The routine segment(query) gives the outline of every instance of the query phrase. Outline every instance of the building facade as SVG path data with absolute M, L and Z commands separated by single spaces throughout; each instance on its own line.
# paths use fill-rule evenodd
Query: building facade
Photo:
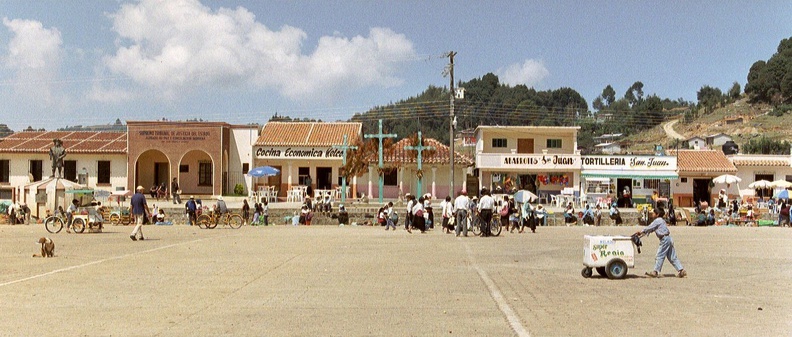
M 257 133 L 258 125 L 232 125 L 221 122 L 182 122 L 160 121 L 127 121 L 129 147 L 127 167 L 127 186 L 142 186 L 147 189 L 152 186 L 165 184 L 169 192 L 172 180 L 176 179 L 183 194 L 215 196 L 232 193 L 237 182 L 247 187 L 244 177 L 245 168 L 251 166 L 252 152 L 252 141 Z

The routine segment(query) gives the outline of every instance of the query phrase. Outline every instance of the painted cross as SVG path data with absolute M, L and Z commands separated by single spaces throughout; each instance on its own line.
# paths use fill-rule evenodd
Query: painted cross
M 382 172 L 383 166 L 383 138 L 393 138 L 397 137 L 397 134 L 383 134 L 382 127 L 382 122 L 381 118 L 378 122 L 378 134 L 365 134 L 364 137 L 367 138 L 378 138 L 379 142 L 378 155 L 378 162 L 379 172 Z M 384 178 L 382 174 L 379 174 L 379 181 L 378 185 L 379 189 L 379 203 L 383 203 Z
M 418 131 L 418 146 L 405 146 L 404 148 L 407 150 L 413 150 L 418 151 L 417 158 L 417 168 L 419 172 L 422 172 L 422 152 L 425 150 L 432 150 L 435 148 L 431 146 L 423 146 L 422 141 L 422 135 L 421 131 Z M 422 194 L 422 174 L 418 176 L 417 188 L 417 192 L 416 196 L 421 198 Z
M 345 167 L 347 163 L 346 156 L 347 158 L 347 149 L 357 149 L 357 146 L 349 146 L 346 133 L 343 136 L 343 141 L 342 145 L 333 145 L 332 147 L 336 149 L 340 149 L 343 151 L 342 158 L 343 167 Z M 346 176 L 345 171 L 342 175 L 341 203 L 344 203 L 347 189 L 346 180 Z

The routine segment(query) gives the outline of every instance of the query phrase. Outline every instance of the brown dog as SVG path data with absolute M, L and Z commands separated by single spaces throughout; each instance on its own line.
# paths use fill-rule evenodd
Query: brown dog
M 45 237 L 41 237 L 38 241 L 41 245 L 41 257 L 53 257 L 54 255 L 55 244 L 54 243 L 51 238 Z M 36 257 L 40 255 L 34 254 L 33 253 L 33 257 Z

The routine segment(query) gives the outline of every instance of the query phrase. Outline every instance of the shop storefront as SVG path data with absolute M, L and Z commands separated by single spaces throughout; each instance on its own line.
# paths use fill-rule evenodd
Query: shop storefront
M 677 158 L 673 156 L 583 156 L 581 159 L 582 193 L 589 202 L 617 203 L 620 208 L 630 205 L 648 203 L 653 193 L 657 191 L 660 198 L 667 200 L 672 197 L 672 185 L 678 177 L 677 170 Z M 624 190 L 628 191 L 629 198 L 625 198 Z
M 718 193 L 719 189 L 726 189 L 729 195 L 739 197 L 739 189 L 737 185 L 730 186 L 725 184 L 717 187 L 712 178 L 725 174 L 737 174 L 737 169 L 721 150 L 679 150 L 677 151 L 679 181 L 673 184 L 673 197 L 676 205 L 683 207 L 694 207 L 698 202 L 707 201 L 711 206 Z
M 320 193 L 329 193 L 338 194 L 341 183 L 340 169 L 343 165 L 343 144 L 345 135 L 348 146 L 354 144 L 361 139 L 362 123 L 297 123 L 269 122 L 263 127 L 260 135 L 253 145 L 254 167 L 269 166 L 280 169 L 280 174 L 268 177 L 253 178 L 251 185 L 252 190 L 271 189 L 281 200 L 294 201 L 301 201 L 300 198 L 309 195 L 313 197 Z M 349 190 L 347 194 L 351 196 L 355 194 L 356 179 L 347 182 Z
M 551 195 L 567 195 L 571 198 L 578 197 L 579 193 L 581 155 L 576 151 L 578 127 L 541 127 L 533 126 L 515 127 L 481 126 L 476 129 L 476 165 L 480 186 L 497 192 L 508 193 L 523 189 L 544 197 L 545 201 L 549 201 Z

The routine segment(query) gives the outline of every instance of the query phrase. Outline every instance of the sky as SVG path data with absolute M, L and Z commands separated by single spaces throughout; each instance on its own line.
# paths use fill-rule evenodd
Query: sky
M 496 74 L 502 83 L 551 90 L 568 86 L 581 94 L 589 104 L 610 84 L 620 97 L 635 81 L 642 81 L 645 95 L 696 102 L 696 91 L 706 85 L 728 91 L 736 81 L 744 88 L 749 69 L 755 61 L 770 59 L 782 39 L 792 37 L 792 1 L 439 1 L 411 0 L 372 1 L 158 0 L 124 1 L 0 0 L 0 122 L 17 132 L 29 126 L 51 130 L 64 126 L 112 124 L 116 120 L 199 119 L 237 124 L 264 123 L 274 114 L 328 121 L 346 120 L 356 113 L 418 95 L 431 86 L 448 87 L 450 78 L 444 75 L 450 51 L 456 52 L 454 72 L 456 82 L 480 78 L 489 73 Z

